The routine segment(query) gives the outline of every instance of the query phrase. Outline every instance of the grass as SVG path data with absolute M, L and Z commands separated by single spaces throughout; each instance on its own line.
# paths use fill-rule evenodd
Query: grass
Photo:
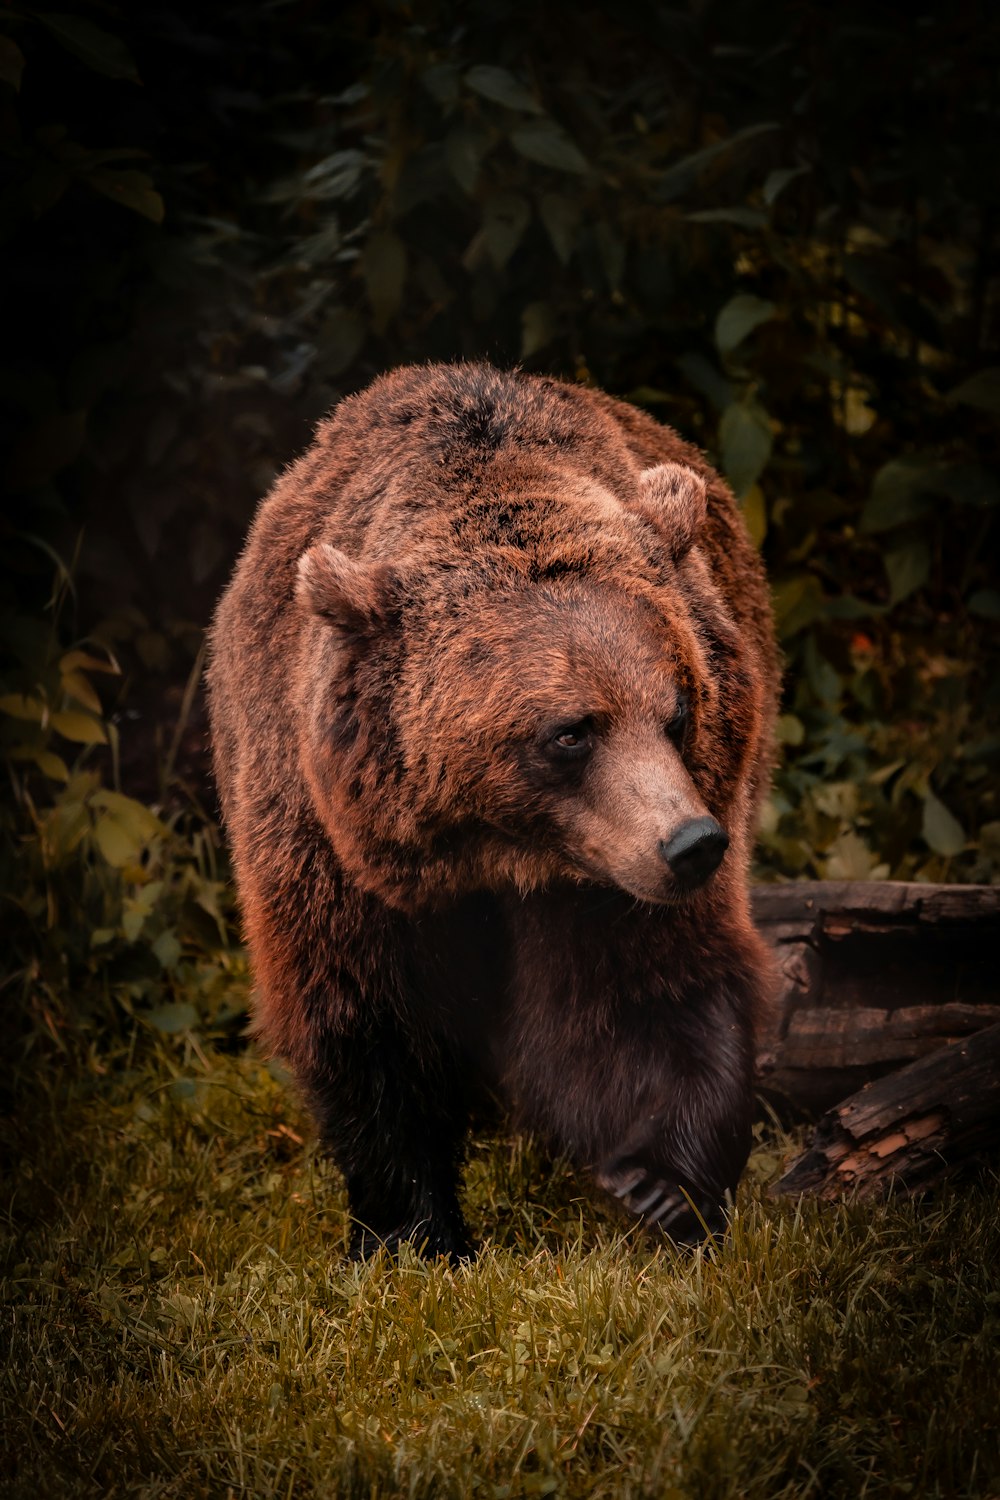
M 5 1200 L 0 1494 L 12 1496 L 518 1496 L 983 1496 L 1000 1494 L 1000 1223 L 993 1180 L 924 1201 L 875 1206 L 773 1205 L 763 1190 L 788 1142 L 764 1138 L 753 1159 L 730 1240 L 716 1256 L 686 1256 L 621 1231 L 564 1164 L 548 1162 L 530 1143 L 474 1141 L 467 1176 L 468 1216 L 485 1249 L 458 1272 L 413 1258 L 345 1264 L 345 1202 L 334 1173 L 319 1160 L 288 1086 L 254 1058 L 188 1035 L 171 1042 L 140 1032 L 118 1051 L 93 1045 L 37 1057 L 19 1081 L 4 1154 L 11 1163 Z

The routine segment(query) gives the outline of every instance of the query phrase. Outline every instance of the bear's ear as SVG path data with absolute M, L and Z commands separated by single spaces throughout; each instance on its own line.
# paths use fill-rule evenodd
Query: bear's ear
M 327 543 L 317 543 L 304 553 L 298 563 L 297 597 L 304 606 L 345 632 L 362 633 L 383 620 L 391 571 L 386 564 L 357 562 Z
M 643 471 L 639 478 L 641 506 L 663 536 L 673 561 L 679 562 L 695 542 L 707 516 L 706 484 L 693 469 L 674 463 L 664 463 Z

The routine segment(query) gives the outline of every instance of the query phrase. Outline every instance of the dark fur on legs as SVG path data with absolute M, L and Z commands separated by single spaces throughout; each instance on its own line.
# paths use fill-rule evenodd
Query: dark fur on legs
M 346 1178 L 351 1224 L 350 1253 L 354 1259 L 369 1255 L 381 1246 L 394 1251 L 407 1240 L 425 1255 L 446 1257 L 454 1263 L 471 1254 L 471 1244 L 456 1194 L 469 1115 L 461 1093 L 452 1086 L 434 1088 L 427 1079 L 428 1059 L 426 1049 L 420 1065 L 396 1027 L 382 1025 L 350 1037 L 340 1037 L 330 1047 L 322 1065 L 309 1080 L 308 1089 L 323 1145 Z M 434 1071 L 444 1075 L 440 1062 Z
M 618 896 L 553 891 L 518 904 L 515 915 L 525 988 L 514 1016 L 508 1087 L 522 1121 L 557 1141 L 636 1217 L 685 1244 L 720 1232 L 751 1145 L 753 1041 L 751 1021 L 762 987 L 755 935 L 732 927 L 728 943 L 705 945 L 700 977 L 691 979 L 690 964 L 706 914 L 687 907 L 654 915 Z M 553 929 L 567 934 L 569 941 L 556 949 L 545 937 Z M 686 982 L 676 989 L 671 978 L 680 971 Z

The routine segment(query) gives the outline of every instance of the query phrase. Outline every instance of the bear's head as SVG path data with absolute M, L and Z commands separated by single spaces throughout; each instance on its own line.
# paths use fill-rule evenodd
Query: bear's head
M 696 544 L 705 516 L 705 483 L 690 470 L 669 463 L 639 474 L 630 504 L 603 493 L 583 501 L 553 494 L 532 508 L 538 535 L 526 538 L 523 514 L 516 547 L 495 541 L 460 555 L 439 546 L 408 552 L 404 563 L 353 559 L 326 542 L 315 543 L 299 561 L 298 601 L 306 613 L 300 700 L 304 768 L 318 815 L 346 872 L 361 886 L 406 910 L 476 889 L 533 888 L 560 880 L 615 886 L 646 902 L 681 900 L 726 868 L 727 846 L 745 835 L 743 770 L 759 716 L 760 684 Z

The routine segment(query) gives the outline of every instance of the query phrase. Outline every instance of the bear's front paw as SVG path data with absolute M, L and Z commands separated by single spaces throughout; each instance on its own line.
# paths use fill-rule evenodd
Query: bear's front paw
M 599 1185 L 619 1201 L 627 1211 L 646 1225 L 659 1229 L 678 1245 L 694 1245 L 725 1234 L 727 1223 L 724 1205 L 703 1194 L 688 1191 L 675 1179 L 660 1176 L 633 1159 L 608 1161 L 595 1173 Z

